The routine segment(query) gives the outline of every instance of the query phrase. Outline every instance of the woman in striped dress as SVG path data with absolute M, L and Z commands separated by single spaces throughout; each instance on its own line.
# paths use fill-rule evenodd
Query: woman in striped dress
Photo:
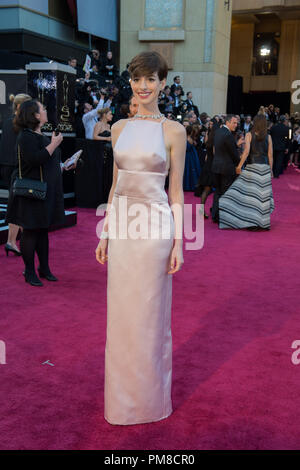
M 273 153 L 272 140 L 267 131 L 267 121 L 264 115 L 257 115 L 254 119 L 254 124 L 251 132 L 246 134 L 245 143 L 245 148 L 238 166 L 235 171 L 240 175 L 226 192 L 219 200 L 219 210 L 220 228 L 231 228 L 240 229 L 247 228 L 251 230 L 270 229 L 270 215 L 274 209 L 274 204 L 271 179 L 272 177 Z M 247 163 L 244 171 L 242 168 L 247 158 Z

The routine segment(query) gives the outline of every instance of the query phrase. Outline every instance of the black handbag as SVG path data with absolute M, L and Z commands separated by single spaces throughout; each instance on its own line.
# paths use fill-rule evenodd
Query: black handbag
M 43 182 L 43 177 L 41 165 L 40 168 L 40 180 L 31 179 L 27 178 L 22 178 L 21 169 L 21 160 L 20 149 L 18 145 L 19 176 L 14 181 L 12 190 L 13 192 L 13 196 L 20 196 L 38 200 L 45 200 L 47 191 L 47 182 Z

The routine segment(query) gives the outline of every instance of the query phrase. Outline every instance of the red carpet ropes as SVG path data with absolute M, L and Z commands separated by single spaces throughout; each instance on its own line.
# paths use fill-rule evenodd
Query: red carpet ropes
M 97 218 L 94 210 L 79 210 L 77 227 L 52 233 L 50 237 L 53 271 L 60 280 L 57 284 L 47 283 L 40 289 L 25 284 L 22 274 L 22 259 L 11 257 L 7 260 L 2 246 L 0 252 L 1 274 L 1 296 L 0 339 L 6 343 L 6 364 L 0 365 L 1 381 L 1 404 L 0 449 L 163 449 L 299 449 L 300 396 L 298 392 L 300 383 L 300 366 L 292 363 L 292 341 L 300 339 L 299 304 L 300 176 L 290 169 L 282 178 L 273 182 L 276 209 L 271 218 L 271 232 L 220 231 L 210 220 L 205 221 L 205 242 L 203 250 L 184 252 L 185 262 L 182 270 L 173 278 L 173 414 L 166 420 L 155 423 L 125 427 L 108 425 L 103 416 L 104 355 L 106 320 L 106 267 L 99 266 L 94 257 Z M 186 202 L 199 203 L 192 193 L 186 193 Z

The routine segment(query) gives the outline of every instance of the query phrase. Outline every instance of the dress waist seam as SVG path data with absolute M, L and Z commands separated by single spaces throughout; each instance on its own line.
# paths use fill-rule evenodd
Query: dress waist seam
M 126 197 L 129 199 L 133 199 L 141 201 L 157 203 L 168 203 L 168 198 L 166 193 L 166 198 L 154 198 L 148 197 L 150 198 L 143 197 L 136 195 L 122 194 L 115 192 L 114 191 L 114 196 L 118 198 L 122 197 Z
M 168 172 L 162 173 L 164 172 L 157 172 L 138 170 L 134 170 L 118 169 L 118 172 L 124 172 L 128 173 L 141 174 L 141 175 L 145 174 L 158 175 L 163 176 L 167 176 Z

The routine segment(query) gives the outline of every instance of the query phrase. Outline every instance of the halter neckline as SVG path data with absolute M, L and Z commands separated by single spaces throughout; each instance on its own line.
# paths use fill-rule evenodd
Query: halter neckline
M 164 121 L 168 119 L 165 117 L 160 121 L 154 121 L 153 119 L 153 121 L 146 119 L 137 119 L 139 118 L 135 119 L 135 118 L 130 119 L 130 122 L 139 122 L 137 121 L 144 122 L 149 122 L 157 124 L 162 124 L 160 123 L 166 122 Z

